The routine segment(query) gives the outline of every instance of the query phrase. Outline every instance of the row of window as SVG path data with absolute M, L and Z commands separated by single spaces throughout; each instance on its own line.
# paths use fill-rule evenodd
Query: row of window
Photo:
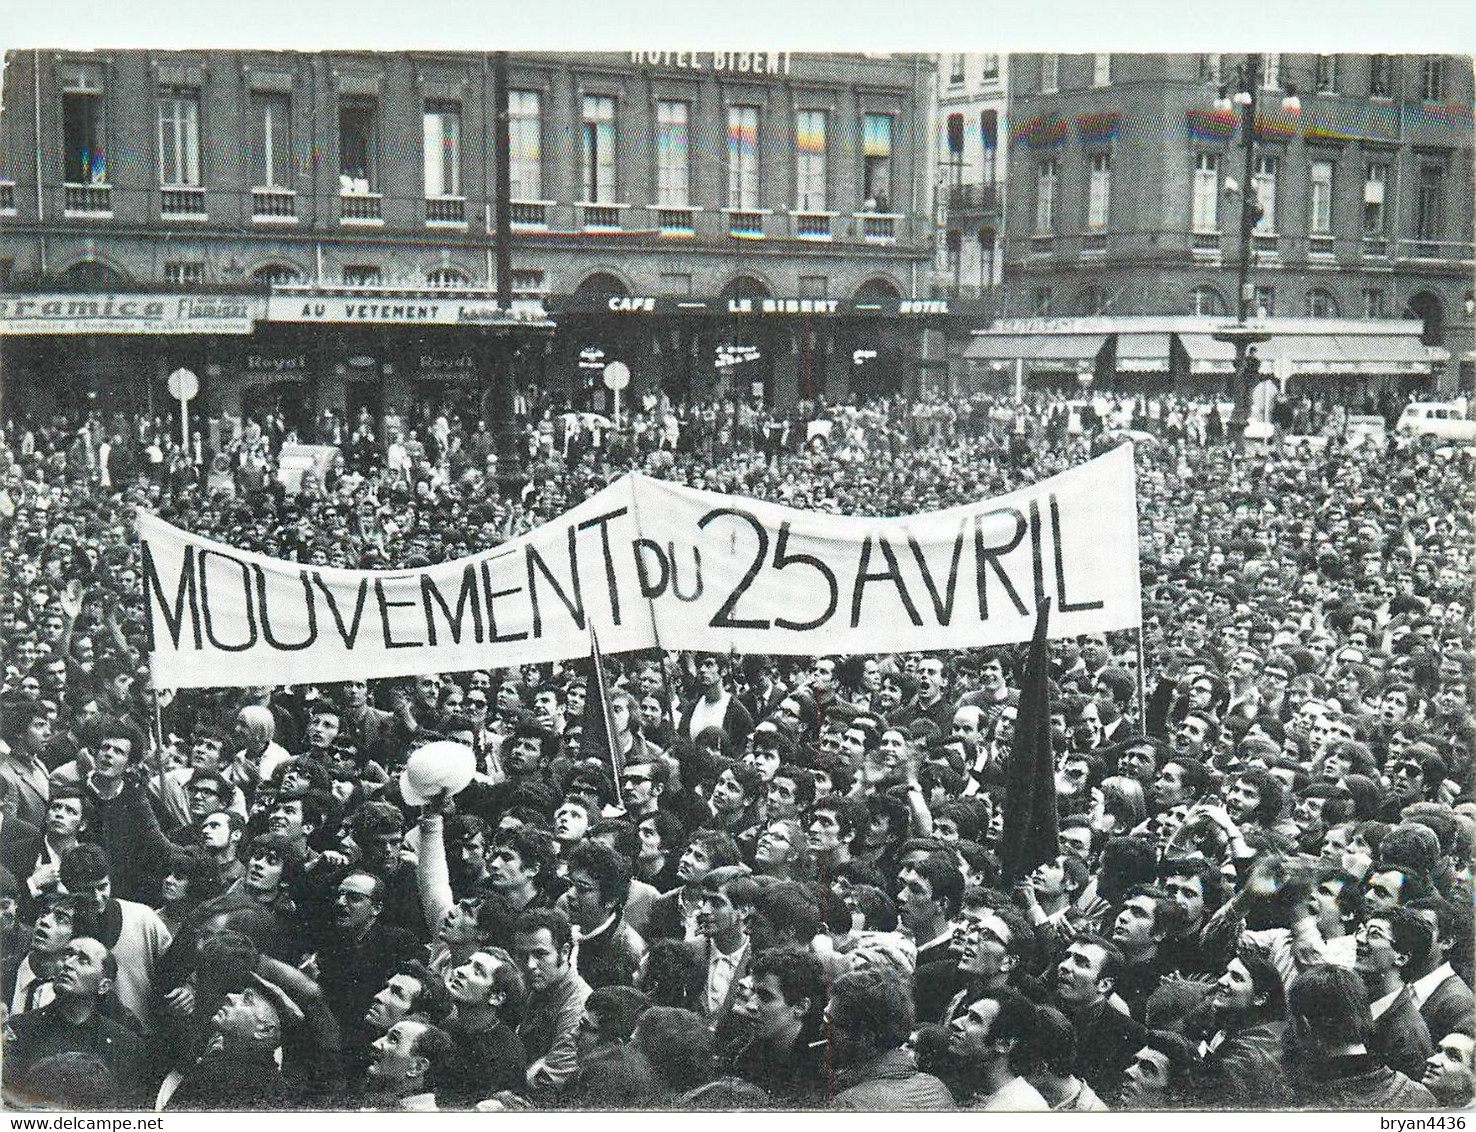
M 1396 57 L 1388 54 L 1368 55 L 1368 74 L 1367 95 L 1372 98 L 1394 98 L 1396 82 Z M 1314 92 L 1328 94 L 1353 94 L 1353 90 L 1345 89 L 1345 79 L 1340 73 L 1339 55 L 1334 54 L 1316 56 L 1312 82 Z M 1420 60 L 1420 94 L 1423 101 L 1441 101 L 1445 96 L 1445 60 L 1440 56 L 1423 56 Z M 1211 84 L 1219 84 L 1229 79 L 1221 53 L 1206 53 L 1199 56 L 1199 79 Z M 1261 87 L 1271 89 L 1280 89 L 1282 85 L 1282 55 L 1270 53 L 1262 56 Z
M 252 92 L 247 160 L 254 188 L 292 192 L 297 171 L 292 133 L 291 98 L 287 93 Z M 158 146 L 160 185 L 173 188 L 203 188 L 200 137 L 200 94 L 195 89 L 164 87 L 158 97 Z M 107 185 L 105 97 L 100 89 L 75 89 L 63 92 L 64 178 L 69 185 Z M 338 112 L 340 192 L 345 196 L 367 196 L 379 192 L 381 151 L 378 104 L 373 98 L 343 97 Z M 585 95 L 580 126 L 580 189 L 584 203 L 612 204 L 619 201 L 616 100 L 610 96 Z M 691 208 L 693 150 L 689 102 L 659 101 L 656 108 L 655 181 L 658 207 Z M 461 104 L 431 100 L 423 108 L 423 176 L 426 199 L 463 197 Z M 542 97 L 537 91 L 510 91 L 509 149 L 512 199 L 523 201 L 543 200 Z M 761 110 L 758 106 L 732 105 L 727 108 L 727 208 L 746 211 L 760 209 Z M 829 206 L 830 113 L 824 110 L 802 109 L 795 112 L 796 210 L 821 213 Z M 863 209 L 887 212 L 893 197 L 893 116 L 867 112 L 861 119 Z
M 980 80 L 982 84 L 997 84 L 1000 79 L 1000 54 L 983 54 L 979 57 L 981 61 Z M 955 86 L 963 84 L 965 80 L 965 53 L 956 53 L 949 56 L 949 84 Z
M 1369 56 L 1368 97 L 1391 98 L 1395 95 L 1395 56 L 1385 54 Z M 1445 96 L 1445 59 L 1440 56 L 1423 56 L 1420 60 L 1420 94 L 1423 101 L 1441 101 Z M 1316 92 L 1325 94 L 1354 93 L 1340 88 L 1339 55 L 1317 55 L 1311 84 Z M 1060 54 L 1045 54 L 1040 57 L 1039 89 L 1041 93 L 1054 93 L 1060 90 Z M 1202 82 L 1217 84 L 1228 80 L 1223 57 L 1220 53 L 1204 53 L 1199 56 L 1199 77 Z M 1261 56 L 1261 87 L 1280 90 L 1283 80 L 1282 54 L 1268 53 Z M 1101 87 L 1112 84 L 1112 55 L 1103 53 L 1093 54 L 1092 86 Z M 953 83 L 962 82 L 962 56 L 955 55 Z
M 1198 153 L 1194 158 L 1191 206 L 1191 229 L 1198 234 L 1219 232 L 1223 157 L 1216 153 Z M 1418 170 L 1412 236 L 1416 240 L 1437 241 L 1442 238 L 1445 170 L 1441 164 L 1423 163 Z M 1388 235 L 1388 205 L 1393 199 L 1390 186 L 1393 167 L 1385 161 L 1365 163 L 1361 231 L 1368 238 L 1382 238 Z M 1336 164 L 1328 159 L 1309 162 L 1308 231 L 1313 238 L 1333 236 Z M 1282 158 L 1262 154 L 1255 159 L 1252 187 L 1260 214 L 1254 230 L 1257 235 L 1274 235 L 1277 231 L 1278 178 Z M 1087 208 L 1087 230 L 1100 231 L 1108 227 L 1111 183 L 1111 154 L 1103 152 L 1089 155 L 1089 186 Z M 1053 233 L 1058 225 L 1059 159 L 1049 157 L 1037 165 L 1035 231 L 1041 235 Z
M 1187 312 L 1191 315 L 1221 317 L 1231 314 L 1225 298 L 1218 288 L 1205 283 L 1190 290 Z M 1111 298 L 1102 287 L 1090 285 L 1077 293 L 1071 305 L 1070 315 L 1095 316 L 1111 312 Z M 1342 314 L 1337 298 L 1330 290 L 1314 287 L 1305 294 L 1302 316 L 1310 318 L 1340 318 Z M 1375 287 L 1361 289 L 1360 297 L 1362 317 L 1372 319 L 1390 317 L 1385 290 Z M 1274 286 L 1256 286 L 1252 313 L 1258 317 L 1274 317 L 1276 313 L 1276 292 Z M 1033 314 L 1042 317 L 1060 313 L 1055 306 L 1054 288 L 1042 285 L 1032 291 Z

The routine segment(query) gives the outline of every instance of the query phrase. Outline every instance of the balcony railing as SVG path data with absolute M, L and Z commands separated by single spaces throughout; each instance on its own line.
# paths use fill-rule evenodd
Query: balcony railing
M 14 215 L 16 211 L 15 194 L 15 186 L 13 181 L 0 181 L 0 214 Z
M 1335 238 L 1329 235 L 1311 235 L 1309 239 L 1309 254 L 1316 257 L 1331 258 L 1335 255 Z
M 698 210 L 691 206 L 680 206 L 673 205 L 655 208 L 655 213 L 658 230 L 662 236 L 692 236 L 695 232 L 695 214 Z
M 1082 241 L 1082 252 L 1089 254 L 1104 254 L 1107 249 L 1107 234 L 1102 232 L 1083 234 Z
M 591 202 L 581 202 L 579 206 L 582 213 L 584 231 L 618 231 L 623 229 L 620 216 L 622 205 Z
M 1050 233 L 1038 233 L 1031 236 L 1030 241 L 1030 255 L 1047 255 L 1052 254 L 1054 247 L 1054 235 Z
M 796 211 L 793 215 L 795 237 L 801 239 L 827 241 L 832 238 L 832 219 L 834 214 L 827 212 L 816 212 Z
M 340 196 L 341 208 L 341 224 L 359 224 L 382 225 L 382 195 L 377 193 L 345 193 Z
M 65 199 L 64 213 L 69 216 L 84 216 L 107 217 L 112 216 L 111 186 L 104 184 L 81 184 L 69 183 L 64 185 Z
M 900 217 L 896 214 L 859 213 L 855 214 L 861 221 L 862 234 L 865 241 L 871 243 L 894 243 L 896 239 L 896 222 Z
M 297 219 L 295 208 L 296 193 L 292 190 L 273 187 L 264 187 L 252 189 L 252 213 L 254 221 L 268 223 L 295 223 Z
M 513 200 L 509 202 L 511 224 L 516 227 L 531 229 L 548 229 L 548 208 L 554 202 L 544 201 Z
M 1191 239 L 1192 251 L 1198 255 L 1219 255 L 1222 249 L 1220 232 L 1215 231 L 1192 232 Z
M 1279 255 L 1279 235 L 1252 235 L 1252 249 L 1256 254 L 1271 255 Z
M 1433 240 L 1414 238 L 1398 240 L 1396 248 L 1396 258 L 1470 264 L 1476 255 L 1476 246 L 1469 242 Z
M 727 209 L 729 220 L 729 234 L 736 237 L 753 238 L 762 238 L 764 234 L 763 219 L 765 211 L 761 210 Z
M 957 184 L 950 186 L 948 194 L 948 205 L 951 210 L 960 211 L 997 212 L 1000 206 L 1000 187 L 996 182 L 986 184 Z
M 1375 234 L 1364 234 L 1362 245 L 1364 257 L 1387 258 L 1389 251 L 1389 241 L 1386 236 Z
M 431 225 L 444 225 L 465 226 L 465 198 L 458 196 L 442 196 L 438 197 L 427 197 L 425 201 L 426 211 L 426 224 Z
M 206 218 L 206 201 L 204 188 L 199 186 L 161 186 L 160 209 L 161 215 L 179 218 Z

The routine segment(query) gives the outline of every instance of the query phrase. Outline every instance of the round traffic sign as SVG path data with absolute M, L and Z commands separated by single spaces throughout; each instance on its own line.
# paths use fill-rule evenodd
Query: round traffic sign
M 630 370 L 626 364 L 619 361 L 613 361 L 605 366 L 603 372 L 603 383 L 608 390 L 619 391 L 625 389 L 630 383 Z
M 196 396 L 199 390 L 199 380 L 195 372 L 182 367 L 172 372 L 168 378 L 168 389 L 171 395 L 177 399 L 188 401 Z

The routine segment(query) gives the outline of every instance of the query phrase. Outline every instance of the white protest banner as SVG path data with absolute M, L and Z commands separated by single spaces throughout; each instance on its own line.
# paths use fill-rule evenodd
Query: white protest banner
M 1038 598 L 1053 597 L 1052 637 L 1134 628 L 1141 620 L 1132 446 L 1123 447 L 1028 489 L 950 510 L 892 518 L 837 517 L 628 475 L 552 522 L 491 551 L 425 568 L 396 571 L 352 571 L 283 562 L 199 538 L 147 514 L 139 516 L 153 679 L 167 688 L 311 683 L 546 662 L 588 655 L 591 623 L 609 654 L 651 647 L 800 655 L 970 648 L 1030 639 Z

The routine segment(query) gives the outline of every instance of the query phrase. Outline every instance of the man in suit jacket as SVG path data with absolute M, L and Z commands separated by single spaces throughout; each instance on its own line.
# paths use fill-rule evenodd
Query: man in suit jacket
M 687 944 L 699 961 L 696 977 L 700 981 L 693 999 L 697 1010 L 715 1028 L 723 1023 L 729 1015 L 739 983 L 747 973 L 752 951 L 750 924 L 759 890 L 746 866 L 732 865 L 711 870 L 701 883 L 697 925 L 699 938 Z
M 1418 973 L 1410 981 L 1416 1004 L 1432 1039 L 1437 1042 L 1451 1032 L 1469 1032 L 1476 1007 L 1471 989 L 1453 969 L 1449 959 L 1463 929 L 1460 910 L 1453 904 L 1439 897 L 1433 896 L 1411 901 L 1407 906 L 1417 912 L 1434 931 L 1430 953 L 1422 960 Z M 1470 931 L 1468 923 L 1463 930 Z
M 392 754 L 392 745 L 395 732 L 395 718 L 392 713 L 373 707 L 368 700 L 368 683 L 362 680 L 350 680 L 341 685 L 340 698 L 342 707 L 341 724 L 341 735 L 353 743 L 364 756 L 385 765 Z
M 1362 978 L 1369 997 L 1374 1026 L 1367 1048 L 1381 1063 L 1415 1080 L 1423 1074 L 1425 1060 L 1434 1049 L 1425 1022 L 1420 1013 L 1406 975 L 1416 960 L 1430 949 L 1433 932 L 1416 911 L 1400 906 L 1377 910 L 1356 932 L 1355 970 Z
M 42 757 L 52 734 L 52 727 L 45 708 L 38 703 L 20 702 L 7 709 L 8 748 L 0 752 L 0 779 L 4 779 L 14 797 L 14 814 L 32 827 L 40 828 L 44 823 L 49 797 L 49 770 Z

